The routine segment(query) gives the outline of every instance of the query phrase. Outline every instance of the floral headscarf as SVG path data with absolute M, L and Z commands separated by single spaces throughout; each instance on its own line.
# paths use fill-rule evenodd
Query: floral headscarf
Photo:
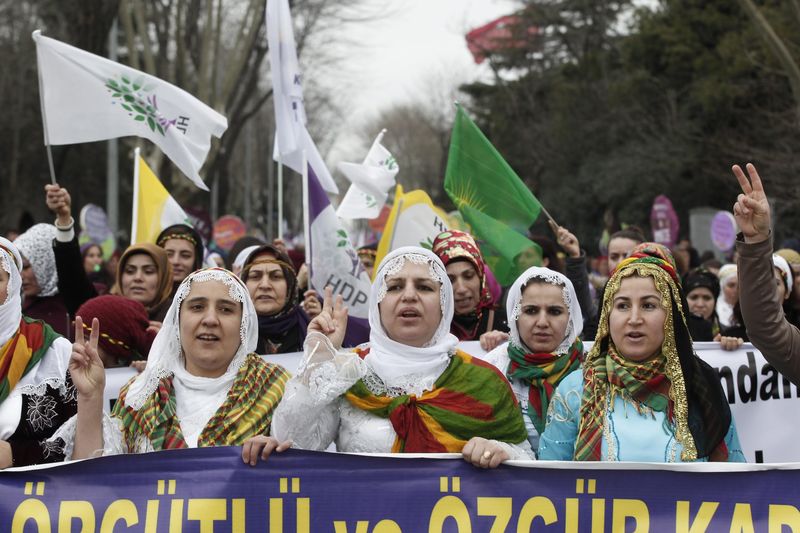
M 493 305 L 493 299 L 487 283 L 485 272 L 485 265 L 479 248 L 470 234 L 456 230 L 449 230 L 439 234 L 433 242 L 432 250 L 439 258 L 446 268 L 449 263 L 458 260 L 466 260 L 474 267 L 480 279 L 480 298 L 477 308 L 481 309 Z

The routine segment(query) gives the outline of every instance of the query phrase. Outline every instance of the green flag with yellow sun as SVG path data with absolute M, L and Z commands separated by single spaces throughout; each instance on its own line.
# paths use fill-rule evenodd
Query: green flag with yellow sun
M 541 211 L 541 204 L 480 130 L 457 103 L 457 111 L 451 137 L 444 188 L 470 227 L 473 234 L 479 242 L 484 259 L 501 285 L 508 286 L 528 267 L 541 264 L 541 248 L 526 236 L 528 228 L 536 221 Z

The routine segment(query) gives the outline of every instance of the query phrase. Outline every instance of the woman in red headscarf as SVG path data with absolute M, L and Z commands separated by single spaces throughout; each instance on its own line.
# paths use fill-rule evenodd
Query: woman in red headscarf
M 479 340 L 484 333 L 495 331 L 508 332 L 505 312 L 496 305 L 497 298 L 492 294 L 487 278 L 491 273 L 484 262 L 479 248 L 470 234 L 455 230 L 449 230 L 439 234 L 434 241 L 432 250 L 445 265 L 448 277 L 453 287 L 455 313 L 450 330 L 461 341 Z

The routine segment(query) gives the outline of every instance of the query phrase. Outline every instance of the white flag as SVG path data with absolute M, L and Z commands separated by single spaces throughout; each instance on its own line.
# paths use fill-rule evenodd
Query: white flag
M 398 166 L 393 156 L 381 143 L 385 130 L 378 135 L 362 164 L 342 162 L 338 166 L 339 170 L 352 182 L 337 211 L 337 216 L 341 218 L 358 219 L 372 219 L 377 218 L 388 197 L 388 193 L 396 184 L 395 178 L 399 170 Z
M 45 145 L 57 145 L 90 142 L 132 135 L 146 138 L 156 144 L 173 163 L 201 189 L 209 190 L 198 175 L 210 148 L 210 136 L 220 137 L 227 127 L 227 119 L 187 92 L 158 78 L 44 36 L 38 30 L 33 33 L 37 51 Z
M 275 160 L 302 174 L 306 160 L 314 171 L 324 189 L 329 193 L 338 194 L 338 188 L 306 128 L 306 117 L 303 100 L 302 83 L 302 75 L 299 67 L 288 0 L 268 0 L 266 10 L 267 33 L 276 123 L 275 149 L 273 155 Z

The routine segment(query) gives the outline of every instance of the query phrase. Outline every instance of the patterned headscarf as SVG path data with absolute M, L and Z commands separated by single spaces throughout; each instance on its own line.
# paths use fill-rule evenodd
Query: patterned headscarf
M 712 460 L 727 460 L 727 451 L 724 440 L 731 422 L 731 414 L 716 372 L 694 353 L 684 313 L 686 307 L 673 260 L 663 247 L 654 243 L 642 243 L 631 256 L 620 263 L 609 280 L 602 304 L 597 336 L 584 364 L 584 388 L 581 406 L 581 417 L 575 451 L 575 460 L 600 460 L 607 399 L 612 402 L 615 395 L 622 395 L 640 408 L 664 411 L 674 428 L 675 438 L 683 447 L 681 460 L 689 461 L 708 456 Z M 637 363 L 625 359 L 624 354 L 619 354 L 611 338 L 609 322 L 614 297 L 619 290 L 622 280 L 633 275 L 652 278 L 667 314 L 664 326 L 664 339 L 661 349 L 661 356 L 649 361 Z
M 123 295 L 121 289 L 122 285 L 121 280 L 128 260 L 135 254 L 145 254 L 150 256 L 156 265 L 158 277 L 158 283 L 154 300 L 145 306 L 149 313 L 156 311 L 169 300 L 172 292 L 172 268 L 165 250 L 157 245 L 149 243 L 140 243 L 127 248 L 120 258 L 116 275 L 116 282 L 109 294 Z
M 486 280 L 484 262 L 479 248 L 470 234 L 456 230 L 449 230 L 438 234 L 433 243 L 432 250 L 447 268 L 448 263 L 458 260 L 466 260 L 474 267 L 480 279 L 480 298 L 477 308 L 481 309 L 493 305 L 493 299 Z
M 37 296 L 42 297 L 52 296 L 58 293 L 58 279 L 54 252 L 52 243 L 56 236 L 56 228 L 51 224 L 40 223 L 33 226 L 15 240 L 15 244 L 20 253 L 29 261 L 41 290 Z
M 660 259 L 663 262 L 662 267 L 680 287 L 680 279 L 678 274 L 678 270 L 676 262 L 669 248 L 661 244 L 653 242 L 642 242 L 634 247 L 630 255 L 627 259 L 643 258 L 647 257 Z M 624 260 L 617 265 L 616 271 L 620 269 Z

